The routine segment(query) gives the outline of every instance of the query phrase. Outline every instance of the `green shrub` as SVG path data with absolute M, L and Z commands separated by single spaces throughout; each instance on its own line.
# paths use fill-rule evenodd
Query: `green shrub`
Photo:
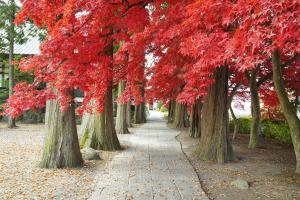
M 264 136 L 269 138 L 273 138 L 285 143 L 291 144 L 292 142 L 291 136 L 290 134 L 290 130 L 287 123 L 283 121 L 276 121 L 264 120 L 262 123 L 262 127 Z
M 161 107 L 159 110 L 161 112 L 168 112 L 168 109 L 166 107 L 162 106 Z
M 244 118 L 239 118 L 238 120 L 240 125 L 239 128 L 239 133 L 244 134 L 250 134 L 251 120 L 250 118 L 242 117 Z M 232 119 L 230 122 L 230 129 L 232 133 L 234 129 L 234 124 Z
M 290 132 L 288 125 L 285 121 L 284 121 L 264 120 L 262 122 L 262 130 L 264 137 L 277 139 L 279 141 L 285 143 L 291 144 L 292 142 Z M 239 118 L 240 127 L 239 132 L 241 134 L 250 134 L 251 120 L 251 118 Z M 232 119 L 230 122 L 230 131 L 233 132 L 234 128 L 234 124 Z

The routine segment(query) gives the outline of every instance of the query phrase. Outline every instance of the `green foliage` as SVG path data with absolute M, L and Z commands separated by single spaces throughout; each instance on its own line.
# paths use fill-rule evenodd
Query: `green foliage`
M 80 140 L 80 149 L 84 149 L 82 148 L 86 147 L 87 143 L 87 141 L 89 138 L 89 132 L 90 131 L 86 130 L 83 135 L 81 139 Z
M 251 120 L 252 119 L 248 118 L 242 117 L 244 118 L 239 118 L 238 120 L 240 125 L 239 129 L 239 133 L 244 134 L 250 134 Z M 232 119 L 230 122 L 230 130 L 232 130 L 233 132 L 234 128 L 234 124 Z
M 263 133 L 265 137 L 272 138 L 276 139 L 284 143 L 292 144 L 292 141 L 289 127 L 287 123 L 283 121 L 274 121 L 266 120 L 262 122 L 263 126 Z
M 157 111 L 159 111 L 163 105 L 163 103 L 159 101 L 158 103 L 157 101 Z
M 284 121 L 264 120 L 262 122 L 262 130 L 264 137 L 277 139 L 279 141 L 284 143 L 291 144 L 292 142 L 290 132 L 288 125 L 288 124 Z M 239 132 L 241 134 L 250 134 L 251 120 L 251 118 L 239 118 L 240 127 Z M 234 128 L 234 124 L 232 119 L 230 122 L 230 129 L 233 133 Z
M 16 84 L 21 82 L 25 82 L 32 83 L 34 78 L 33 74 L 25 72 L 21 72 L 17 65 L 15 68 L 14 75 L 15 73 L 15 82 Z M 5 80 L 3 80 L 2 85 L 3 83 L 3 87 L 0 88 L 0 107 L 8 97 L 8 81 L 7 76 L 6 77 L 5 75 Z M 7 63 L 4 62 L 5 65 L 6 63 L 6 67 L 4 72 L 7 75 L 8 71 L 7 67 Z M 1 75 L 2 77 L 2 74 Z
M 159 110 L 161 112 L 168 112 L 168 109 L 166 107 L 162 106 L 161 106 Z
M 24 24 L 17 26 L 17 27 L 12 24 L 10 19 L 15 18 L 16 13 L 20 10 L 20 7 L 16 5 L 15 1 L 6 1 L 8 2 L 4 2 L 0 3 L 0 52 L 8 52 L 9 46 L 9 39 L 11 35 L 12 35 L 15 42 L 21 44 L 26 42 L 27 38 L 24 31 L 26 26 L 28 25 Z M 28 28 L 30 28 L 29 25 Z
M 168 7 L 168 3 L 166 1 L 162 3 L 161 6 L 162 9 L 166 9 Z

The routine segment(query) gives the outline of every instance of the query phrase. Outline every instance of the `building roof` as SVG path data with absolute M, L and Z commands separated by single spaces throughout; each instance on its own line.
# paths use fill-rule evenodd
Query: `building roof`
M 14 54 L 23 55 L 34 55 L 39 54 L 39 48 L 40 42 L 38 37 L 36 37 L 29 39 L 26 43 L 22 44 L 15 44 L 14 50 Z
M 28 32 L 27 37 L 28 35 L 28 39 L 25 43 L 21 44 L 15 43 L 14 48 L 14 54 L 19 55 L 34 55 L 39 54 L 39 51 L 40 41 L 38 36 L 33 36 L 35 37 L 30 36 L 29 30 L 25 29 L 24 31 L 26 36 L 26 32 Z M 7 35 L 8 34 L 4 31 L 0 29 L 0 37 L 5 38 Z M 6 48 L 5 50 L 1 52 L 1 48 L 0 50 L 0 54 L 8 54 L 8 50 Z

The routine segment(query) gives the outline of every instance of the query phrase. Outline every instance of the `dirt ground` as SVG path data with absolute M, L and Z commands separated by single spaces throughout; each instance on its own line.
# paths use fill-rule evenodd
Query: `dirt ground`
M 239 159 L 238 161 L 224 164 L 220 164 L 209 162 L 201 162 L 194 153 L 197 146 L 198 140 L 189 137 L 187 132 L 185 129 L 177 138 L 182 144 L 183 149 L 189 158 L 196 170 L 201 180 L 202 186 L 205 191 L 211 199 L 220 200 L 254 200 L 258 199 L 285 200 L 300 200 L 300 176 L 294 173 L 295 162 L 295 158 L 293 150 L 291 146 L 281 144 L 275 140 L 271 139 L 264 139 L 263 144 L 264 148 L 262 148 L 251 150 L 247 148 L 248 140 L 249 135 L 239 135 L 234 145 L 235 152 Z M 247 181 L 250 183 L 250 187 L 245 190 L 238 189 L 234 186 L 231 185 L 231 182 L 239 178 Z
M 37 166 L 40 158 L 44 135 L 44 125 L 36 125 L 18 124 L 19 127 L 15 129 L 7 129 L 5 124 L 0 124 L 0 200 L 23 199 L 81 199 L 79 200 L 87 199 L 94 190 L 97 174 L 105 172 L 108 161 L 117 153 L 100 152 L 102 160 L 98 161 L 86 161 L 83 168 L 73 169 L 41 169 Z

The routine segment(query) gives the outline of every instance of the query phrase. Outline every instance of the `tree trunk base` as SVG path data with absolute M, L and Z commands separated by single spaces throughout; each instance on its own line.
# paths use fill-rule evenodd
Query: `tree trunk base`
M 189 123 L 186 110 L 186 105 L 180 104 L 181 103 L 176 103 L 174 114 L 174 118 L 172 123 L 171 126 L 173 128 L 185 128 L 189 127 Z
M 128 113 L 127 104 L 118 104 L 117 107 L 116 128 L 116 133 L 119 134 L 128 134 L 130 133 L 128 129 L 128 119 L 127 121 Z M 118 96 L 120 97 L 125 89 L 125 81 L 121 81 L 118 86 Z
M 190 137 L 195 138 L 199 138 L 201 135 L 201 116 L 202 104 L 198 98 L 192 108 L 192 111 L 190 115 L 190 121 L 189 132 Z
M 279 50 L 275 50 L 272 54 L 272 62 L 273 76 L 273 80 L 275 87 L 276 92 L 280 103 L 281 108 L 288 123 L 290 129 L 291 135 L 292 140 L 297 163 L 295 172 L 299 174 L 300 174 L 300 121 L 298 117 L 294 107 L 291 103 L 288 97 L 288 94 L 285 89 L 284 84 L 283 76 L 281 67 L 282 67 L 280 60 L 280 54 Z
M 104 100 L 104 110 L 102 113 L 98 113 L 90 114 L 86 113 L 83 118 L 81 128 L 81 132 L 82 136 L 80 144 L 81 148 L 86 147 L 90 147 L 94 149 L 101 150 L 111 151 L 120 150 L 121 148 L 116 132 L 114 124 L 113 113 L 112 93 L 112 89 L 111 85 L 107 88 L 107 93 Z
M 11 117 L 8 117 L 8 122 L 7 127 L 11 129 L 14 128 L 16 128 L 17 127 L 15 121 L 16 120 Z
M 221 67 L 216 69 L 215 76 L 215 83 L 211 85 L 208 89 L 208 94 L 205 99 L 202 112 L 201 136 L 199 146 L 197 151 L 198 157 L 202 160 L 209 161 L 217 161 L 218 163 L 222 163 L 236 159 L 232 148 L 230 140 L 229 122 L 228 109 L 227 111 L 228 74 L 227 67 Z
M 48 100 L 46 108 L 46 133 L 43 150 L 42 158 L 39 166 L 42 168 L 54 168 L 77 167 L 81 167 L 83 164 L 83 160 L 80 151 L 78 138 L 76 126 L 74 106 L 73 104 L 63 112 L 61 112 L 58 102 L 55 100 Z
M 239 126 L 240 126 L 238 121 L 236 120 L 234 123 L 234 128 L 233 139 L 232 137 L 233 141 L 237 139 L 237 136 L 239 132 Z
M 140 104 L 136 106 L 135 105 L 134 119 L 135 120 L 133 120 L 135 124 L 141 124 L 146 123 L 146 116 L 145 109 L 145 105 L 146 104 L 142 103 Z

